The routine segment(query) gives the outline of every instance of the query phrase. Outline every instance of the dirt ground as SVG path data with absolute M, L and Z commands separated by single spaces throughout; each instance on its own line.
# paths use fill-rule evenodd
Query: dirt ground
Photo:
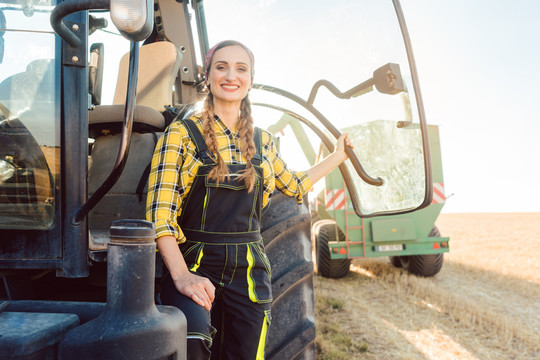
M 348 277 L 337 280 L 315 277 L 316 320 L 317 332 L 317 359 L 417 359 L 421 360 L 468 359 L 540 359 L 540 213 L 509 213 L 505 214 L 441 214 L 436 224 L 442 235 L 450 237 L 450 252 L 446 254 L 441 272 L 432 278 L 421 278 L 408 275 L 403 270 L 392 267 L 387 258 L 354 260 Z

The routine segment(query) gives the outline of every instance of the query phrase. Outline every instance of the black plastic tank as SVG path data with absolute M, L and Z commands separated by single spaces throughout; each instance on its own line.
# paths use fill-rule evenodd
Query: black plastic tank
M 154 275 L 156 246 L 155 241 L 155 231 L 152 223 L 141 220 L 119 220 L 112 223 L 110 230 L 110 243 L 108 249 L 107 305 L 102 313 L 96 318 L 70 331 L 59 344 L 59 359 L 72 360 L 95 359 L 176 359 L 181 360 L 186 359 L 186 320 L 184 315 L 178 308 L 165 306 L 156 307 L 154 300 Z

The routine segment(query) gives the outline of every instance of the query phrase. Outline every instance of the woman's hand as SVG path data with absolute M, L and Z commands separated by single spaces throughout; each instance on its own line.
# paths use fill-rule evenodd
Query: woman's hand
M 343 134 L 338 138 L 336 147 L 335 152 L 336 153 L 340 155 L 340 159 L 342 157 L 344 162 L 347 158 L 348 160 L 348 155 L 346 153 L 346 149 L 347 147 L 353 149 L 354 147 L 352 144 L 351 140 L 349 139 L 348 134 Z
M 170 273 L 175 286 L 178 291 L 209 311 L 215 296 L 215 287 L 207 278 L 193 274 L 189 270 L 176 242 L 176 237 L 169 235 L 159 237 L 156 241 L 158 248 L 161 254 L 162 258 Z
M 316 183 L 319 180 L 325 176 L 342 163 L 349 157 L 346 153 L 346 148 L 354 148 L 351 141 L 348 137 L 348 134 L 343 134 L 338 138 L 336 147 L 333 153 L 317 164 L 308 170 L 307 171 L 308 176 L 312 184 Z
M 173 278 L 173 281 L 177 290 L 184 295 L 190 298 L 199 305 L 210 311 L 215 295 L 215 287 L 207 278 L 193 274 L 189 270 L 181 274 L 177 279 Z

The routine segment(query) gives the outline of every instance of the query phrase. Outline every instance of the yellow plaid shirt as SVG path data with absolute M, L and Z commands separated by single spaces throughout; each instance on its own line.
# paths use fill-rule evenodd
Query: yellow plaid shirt
M 174 122 L 167 129 L 156 145 L 152 160 L 149 181 L 146 209 L 146 219 L 154 223 L 156 228 L 156 236 L 171 235 L 175 236 L 179 243 L 185 241 L 185 237 L 177 222 L 182 210 L 182 202 L 189 192 L 195 176 L 202 161 L 196 157 L 196 146 L 191 140 L 185 127 L 179 122 Z M 295 196 L 298 203 L 302 203 L 302 197 L 312 186 L 306 172 L 295 172 L 288 169 L 278 154 L 271 135 L 267 131 L 262 131 L 262 164 L 264 179 L 262 207 L 266 206 L 272 193 L 276 187 L 288 196 Z M 246 159 L 242 156 L 240 137 L 234 132 L 228 129 L 220 119 L 215 117 L 215 130 L 220 154 L 227 164 L 246 164 Z M 199 129 L 202 134 L 202 120 L 198 117 L 191 117 Z

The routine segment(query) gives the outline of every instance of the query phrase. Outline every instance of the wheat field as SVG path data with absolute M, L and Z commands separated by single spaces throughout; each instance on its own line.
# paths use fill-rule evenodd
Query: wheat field
M 482 360 L 487 359 L 540 359 L 540 213 L 475 214 L 441 214 L 436 223 L 442 235 L 450 237 L 450 252 L 446 254 L 442 271 L 433 278 L 418 278 L 391 266 L 387 258 L 353 260 L 350 273 L 346 278 L 335 280 L 315 276 L 316 323 L 317 329 L 316 347 L 318 360 L 381 359 L 441 360 L 448 359 Z

